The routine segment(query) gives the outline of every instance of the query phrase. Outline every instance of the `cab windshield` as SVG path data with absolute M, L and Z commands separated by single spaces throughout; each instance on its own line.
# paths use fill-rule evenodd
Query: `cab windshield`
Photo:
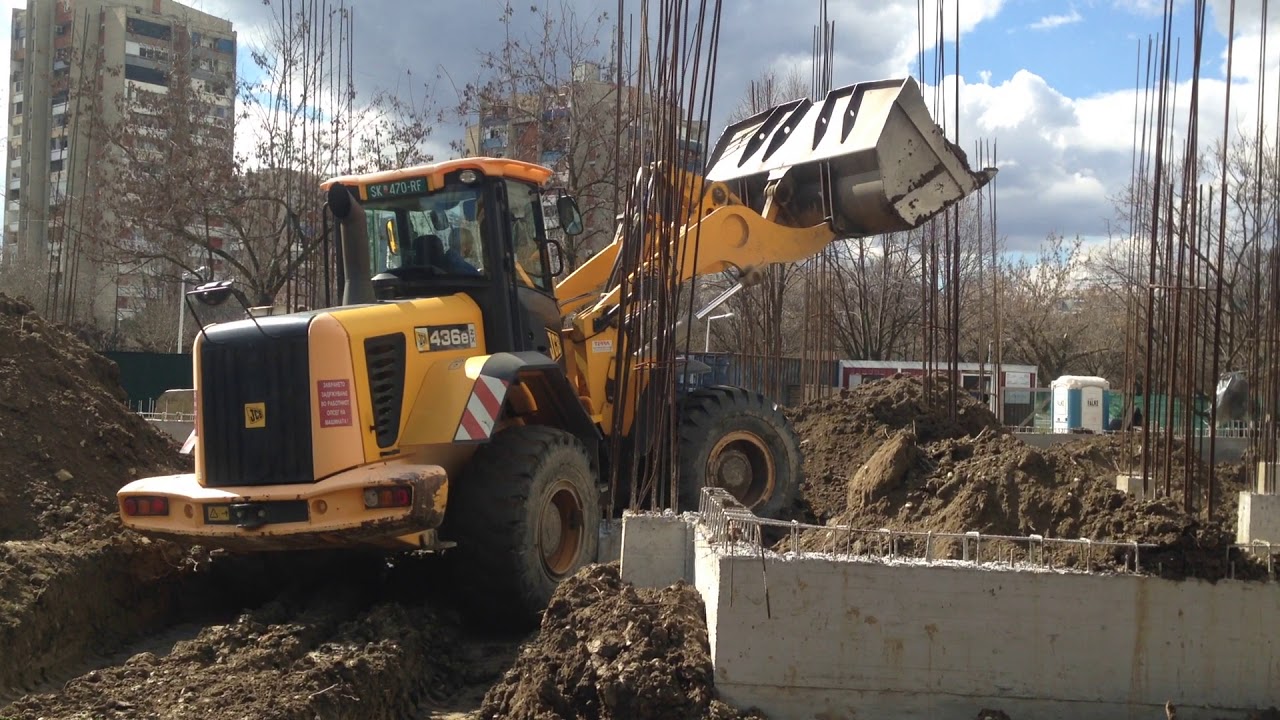
M 486 276 L 481 230 L 484 209 L 480 189 L 444 189 L 433 194 L 404 197 L 392 200 L 371 201 L 364 206 L 371 248 L 372 271 L 374 275 L 388 271 L 410 271 L 417 269 L 433 275 L 481 278 Z

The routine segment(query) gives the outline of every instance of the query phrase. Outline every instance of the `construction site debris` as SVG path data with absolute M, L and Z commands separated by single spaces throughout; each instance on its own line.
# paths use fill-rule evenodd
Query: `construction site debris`
M 1087 436 L 1040 451 L 999 428 L 989 410 L 965 395 L 955 423 L 941 413 L 938 398 L 928 399 L 920 380 L 900 376 L 870 383 L 797 408 L 792 414 L 805 450 L 806 484 L 801 489 L 813 521 L 862 529 L 884 528 L 935 533 L 965 533 L 1142 542 L 1158 546 L 1141 554 L 1142 567 L 1167 577 L 1265 577 L 1265 567 L 1230 549 L 1234 539 L 1234 518 L 1224 513 L 1207 522 L 1185 513 L 1168 496 L 1147 501 L 1134 499 L 1115 489 L 1115 473 L 1141 466 L 1141 456 L 1131 436 Z M 810 531 L 794 546 L 785 538 L 778 549 L 823 550 L 832 548 L 830 532 Z M 1086 564 L 1074 550 L 1057 558 L 1063 565 Z M 1111 565 L 1127 562 L 1122 552 L 1109 555 Z M 1208 472 L 1194 458 L 1189 472 Z M 933 392 L 946 393 L 946 385 L 938 382 Z M 1180 477 L 1185 468 L 1175 466 L 1173 474 Z M 1106 565 L 1106 552 L 1097 556 Z
M 486 695 L 480 717 L 532 720 L 536 718 L 713 718 L 717 720 L 763 717 L 754 713 L 742 713 L 716 700 L 704 607 L 698 591 L 683 582 L 661 590 L 638 589 L 622 581 L 616 565 L 598 565 L 585 568 L 559 586 L 544 616 L 539 633 L 523 646 L 514 667 Z

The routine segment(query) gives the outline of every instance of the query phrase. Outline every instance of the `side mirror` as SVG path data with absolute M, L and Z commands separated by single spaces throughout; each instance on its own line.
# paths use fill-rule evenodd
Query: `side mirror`
M 557 211 L 560 227 L 567 236 L 575 236 L 581 234 L 584 230 L 582 217 L 575 199 L 571 196 L 562 196 L 557 199 Z
M 545 243 L 548 261 L 548 269 L 551 276 L 558 276 L 564 271 L 563 250 L 558 241 L 548 239 Z
M 392 219 L 388 219 L 385 224 L 384 229 L 384 234 L 389 253 L 394 256 L 398 254 L 399 249 L 398 242 L 395 230 L 395 221 Z
M 235 281 L 228 279 L 203 284 L 185 294 L 194 298 L 202 304 L 207 306 L 214 307 L 221 305 L 237 292 L 233 285 Z

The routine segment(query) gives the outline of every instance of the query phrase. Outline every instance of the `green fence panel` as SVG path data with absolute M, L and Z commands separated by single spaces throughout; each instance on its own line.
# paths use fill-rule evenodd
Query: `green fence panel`
M 122 351 L 109 351 L 102 354 L 119 366 L 121 384 L 128 396 L 129 405 L 134 409 L 147 410 L 163 392 L 170 389 L 189 388 L 193 385 L 192 357 L 188 354 Z

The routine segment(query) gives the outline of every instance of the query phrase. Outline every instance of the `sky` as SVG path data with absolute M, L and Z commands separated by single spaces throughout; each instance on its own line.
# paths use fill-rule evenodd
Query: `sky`
M 1145 61 L 1146 42 L 1161 32 L 1162 0 L 828 0 L 835 27 L 834 85 L 910 75 L 936 85 L 932 31 L 926 31 L 925 66 L 921 74 L 918 11 L 922 3 L 931 29 L 939 1 L 946 19 L 944 80 L 948 134 L 956 134 L 955 99 L 959 95 L 959 145 L 969 151 L 979 139 L 998 147 L 999 228 L 1009 252 L 1032 253 L 1049 233 L 1058 233 L 1096 243 L 1106 239 L 1117 217 L 1113 200 L 1130 181 L 1139 66 Z M 503 0 L 349 0 L 355 7 L 356 84 L 363 99 L 380 90 L 422 95 L 421 82 L 435 82 L 435 100 L 443 105 L 457 102 L 451 83 L 475 78 L 480 50 L 497 48 L 501 40 Z M 770 71 L 782 74 L 796 68 L 806 77 L 820 0 L 724 0 L 711 136 L 716 137 L 751 81 Z M 1234 125 L 1252 127 L 1257 90 L 1261 0 L 1237 0 L 1236 63 L 1233 75 Z M 1221 134 L 1229 0 L 1211 0 L 1202 71 L 1201 135 Z M 242 72 L 252 67 L 247 57 L 279 0 L 189 0 L 196 8 L 233 20 L 240 37 Z M 1174 37 L 1183 41 L 1177 125 L 1186 126 L 1193 2 L 1175 0 Z M 1272 12 L 1266 83 L 1273 107 L 1280 79 L 1280 7 Z M 599 12 L 616 13 L 617 0 L 558 0 L 585 18 Z M 533 32 L 530 0 L 514 3 L 513 33 Z M 435 131 L 437 159 L 451 156 L 446 143 L 462 134 L 461 126 L 440 126 Z M 1 17 L 0 50 L 8 53 L 10 11 Z M 954 25 L 959 1 L 959 70 L 957 79 Z M 640 2 L 625 0 L 625 13 L 634 13 Z M 24 0 L 0 0 L 6 6 L 26 5 Z M 609 45 L 608 35 L 600 38 L 603 56 Z

